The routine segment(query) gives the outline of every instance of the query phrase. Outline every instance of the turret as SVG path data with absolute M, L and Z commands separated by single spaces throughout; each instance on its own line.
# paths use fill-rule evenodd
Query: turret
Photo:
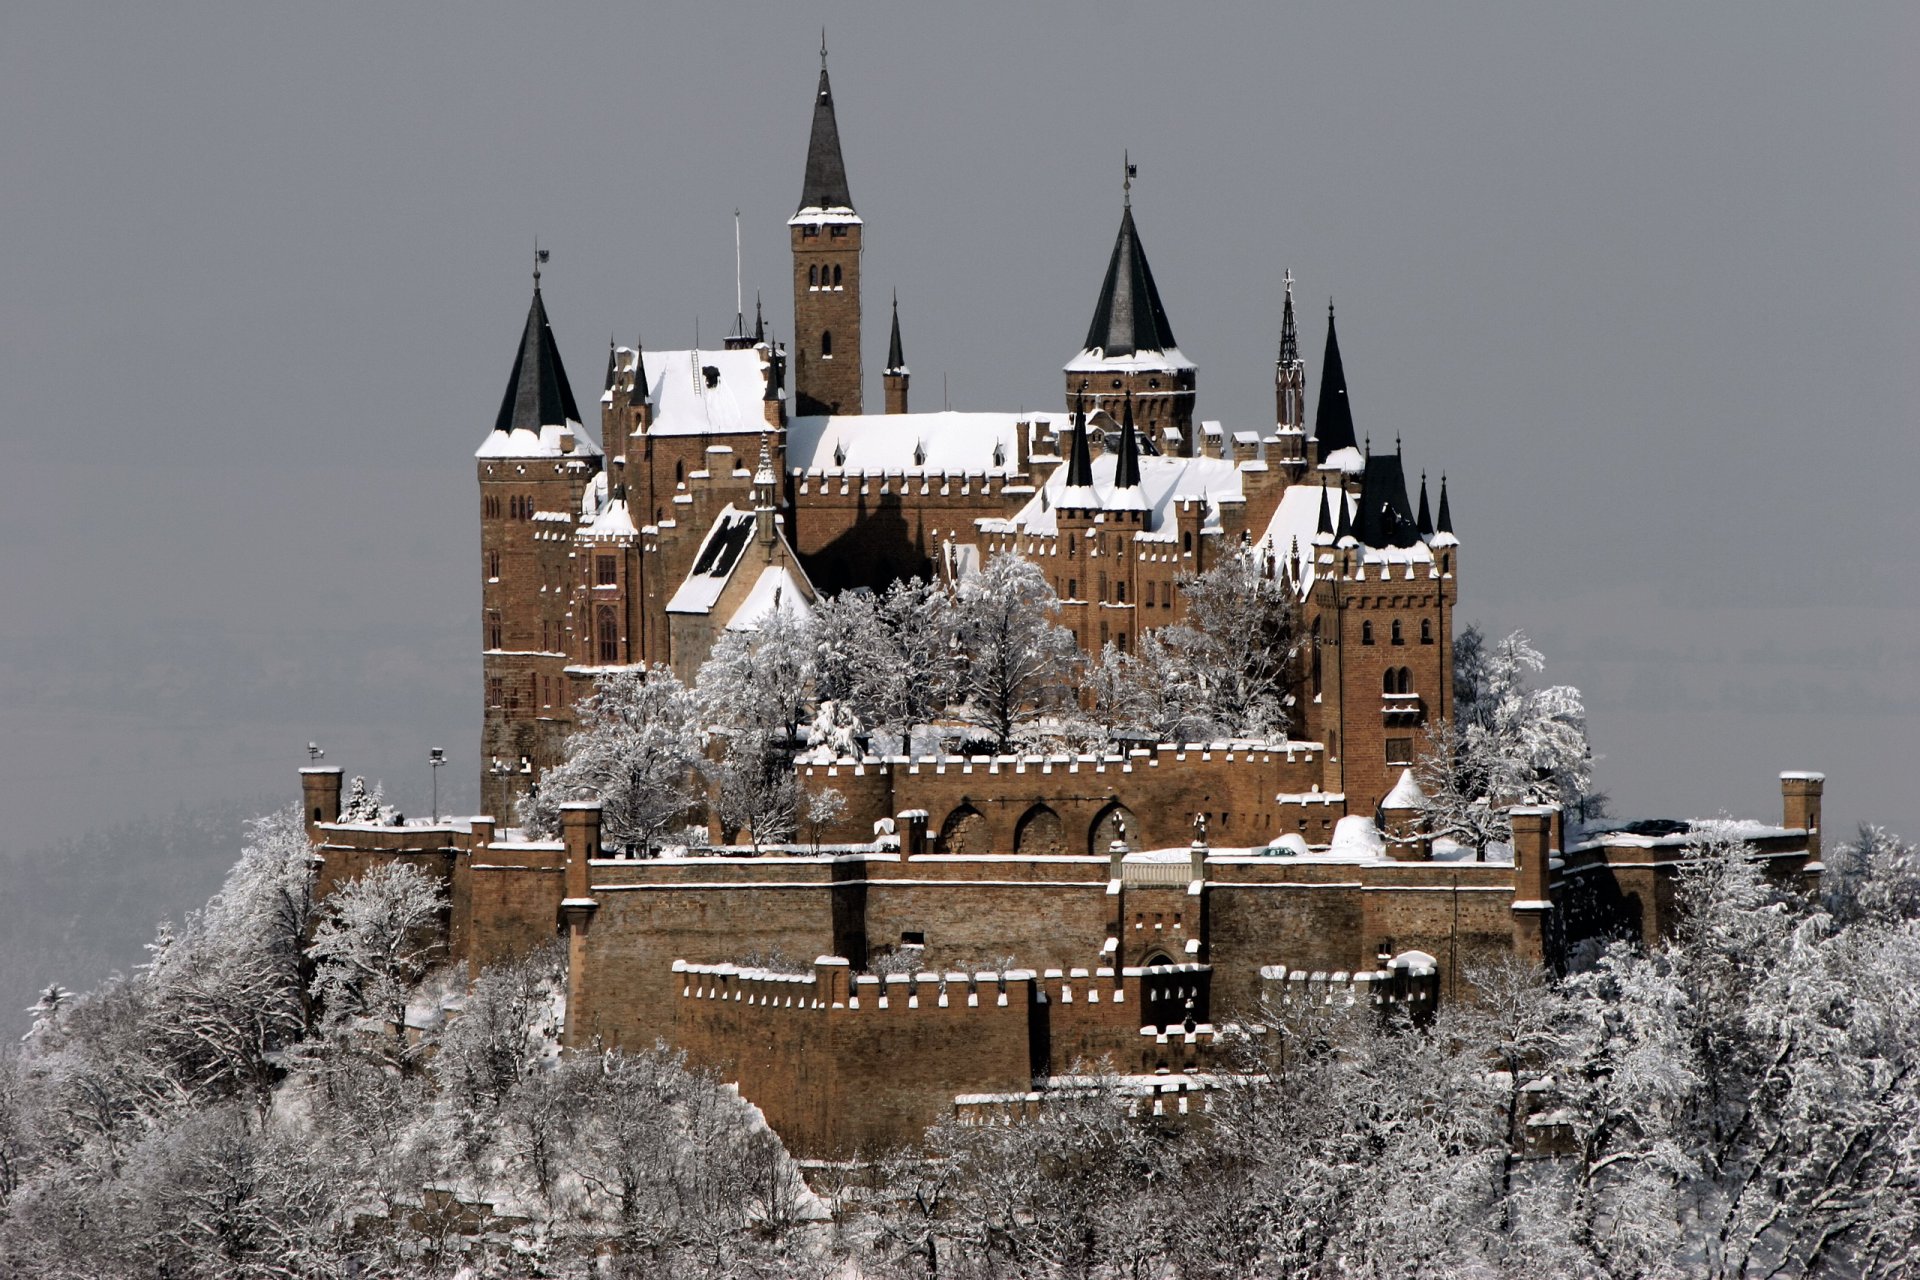
M 1316 466 L 1338 466 L 1344 471 L 1358 470 L 1361 459 L 1357 446 L 1342 359 L 1338 342 L 1333 304 L 1330 299 L 1328 313 L 1328 329 L 1318 403 L 1315 415 L 1315 441 L 1313 459 Z
M 905 414 L 909 412 L 908 395 L 910 371 L 905 362 L 900 329 L 897 296 L 897 291 L 893 297 L 891 327 L 886 366 L 883 375 L 885 413 L 890 414 Z
M 862 223 L 851 202 L 826 63 L 824 38 L 802 197 L 796 214 L 788 221 L 793 259 L 795 312 L 793 340 L 794 378 L 798 415 L 862 413 L 860 276 Z

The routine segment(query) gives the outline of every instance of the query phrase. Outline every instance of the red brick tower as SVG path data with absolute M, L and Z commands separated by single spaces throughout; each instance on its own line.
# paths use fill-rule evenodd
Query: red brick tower
M 566 676 L 570 638 L 571 537 L 586 487 L 602 469 L 602 452 L 585 432 L 544 307 L 536 269 L 533 299 L 494 427 L 476 453 L 482 507 L 484 719 L 481 749 L 483 810 L 511 822 L 514 800 L 539 773 L 560 758 L 561 743 L 572 723 Z
M 862 413 L 860 268 L 863 225 L 851 204 L 822 41 L 822 68 L 815 101 L 802 200 L 789 224 L 794 270 L 793 384 L 797 395 L 796 414 Z

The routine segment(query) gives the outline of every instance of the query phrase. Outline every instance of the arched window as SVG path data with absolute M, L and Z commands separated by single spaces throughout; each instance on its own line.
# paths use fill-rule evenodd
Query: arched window
M 503 648 L 503 630 L 502 617 L 499 611 L 489 611 L 487 617 L 487 648 L 497 650 Z
M 684 462 L 680 460 L 676 460 L 674 468 L 675 478 L 676 485 L 684 481 Z
M 1421 621 L 1421 630 L 1420 643 L 1424 645 L 1430 645 L 1434 643 L 1432 620 L 1424 617 Z
M 597 611 L 599 661 L 603 664 L 611 664 L 619 661 L 619 640 L 615 612 L 612 606 L 601 606 Z
M 1369 646 L 1374 644 L 1373 626 L 1371 620 L 1364 620 L 1362 624 L 1361 643 Z
M 830 330 L 822 332 L 820 343 L 821 357 L 826 358 L 832 358 L 832 335 Z
M 809 278 L 809 286 L 817 286 L 819 283 L 818 274 L 819 274 L 817 265 L 811 265 L 808 272 Z
M 1395 670 L 1390 668 L 1383 673 L 1383 693 L 1390 695 L 1397 692 L 1397 679 Z
M 833 274 L 833 283 L 836 287 L 840 286 L 842 282 L 843 270 L 841 266 L 837 265 L 832 268 Z
M 1404 644 L 1403 626 L 1401 620 L 1396 618 L 1391 623 L 1391 643 L 1395 645 Z
M 1406 667 L 1402 667 L 1397 670 L 1395 692 L 1404 695 L 1412 692 L 1411 671 Z

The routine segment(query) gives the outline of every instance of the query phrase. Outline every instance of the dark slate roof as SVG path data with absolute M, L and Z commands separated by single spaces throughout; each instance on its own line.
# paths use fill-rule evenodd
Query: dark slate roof
M 1335 328 L 1333 308 L 1330 302 L 1326 346 L 1315 420 L 1315 433 L 1318 444 L 1318 456 L 1322 460 L 1336 450 L 1357 446 L 1343 366 Z
M 1115 474 L 1114 487 L 1121 490 L 1141 485 L 1141 476 L 1132 397 L 1130 392 L 1126 399 L 1120 445 Z
M 1108 356 L 1128 356 L 1140 351 L 1163 351 L 1176 347 L 1175 340 L 1128 207 L 1125 211 L 1084 348 L 1088 350 L 1098 349 Z
M 495 423 L 495 431 L 528 430 L 538 434 L 542 426 L 582 421 L 536 284 L 520 345 Z
M 1440 494 L 1436 532 L 1449 534 L 1453 533 L 1453 525 L 1451 516 L 1445 475 L 1443 473 Z
M 616 366 L 616 345 L 614 336 L 610 332 L 608 354 L 602 392 L 613 390 Z
M 891 373 L 904 368 L 905 364 L 898 316 L 897 293 L 893 299 L 891 330 L 885 371 Z
M 1279 354 L 1279 363 L 1283 366 L 1290 366 L 1299 361 L 1298 346 L 1292 291 L 1292 282 L 1289 276 L 1284 299 L 1282 325 Z
M 1334 531 L 1330 512 L 1328 491 L 1326 483 L 1322 478 L 1320 493 L 1320 500 L 1316 533 L 1326 535 L 1332 535 Z
M 827 70 L 823 63 L 815 101 L 801 208 L 853 209 L 848 186 Z
M 1426 475 L 1423 471 L 1421 478 L 1416 521 L 1416 528 L 1422 537 L 1431 536 L 1435 531 L 1430 512 Z
M 1065 485 L 1070 488 L 1081 486 L 1091 487 L 1093 483 L 1090 454 L 1085 424 L 1085 413 L 1077 397 L 1073 422 L 1068 467 Z
M 1364 545 L 1377 548 L 1412 546 L 1420 540 L 1419 530 L 1408 500 L 1401 455 L 1369 455 L 1363 477 L 1355 535 Z
M 633 393 L 636 398 L 643 401 L 650 400 L 651 392 L 651 384 L 647 376 L 644 360 L 644 348 L 640 339 L 636 337 L 633 377 Z

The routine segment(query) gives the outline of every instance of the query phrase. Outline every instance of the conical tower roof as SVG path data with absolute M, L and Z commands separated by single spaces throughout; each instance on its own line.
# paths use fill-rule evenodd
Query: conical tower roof
M 582 421 L 536 283 L 520 344 L 495 423 L 495 432 L 530 431 L 537 435 L 542 427 Z
M 799 210 L 853 210 L 843 158 L 827 68 L 823 40 L 821 69 L 815 100 L 803 191 Z
M 1342 359 L 1338 343 L 1333 306 L 1329 303 L 1327 340 L 1315 419 L 1315 432 L 1319 459 L 1323 462 L 1336 450 L 1357 447 Z
M 1130 392 L 1126 398 L 1119 454 L 1116 463 L 1114 488 L 1118 490 L 1137 488 L 1142 482 L 1132 396 Z
M 1426 473 L 1423 471 L 1420 484 L 1416 522 L 1417 530 L 1423 538 L 1430 538 L 1435 531 L 1431 515 L 1429 503 Z
M 908 372 L 904 358 L 898 315 L 897 293 L 893 297 L 891 329 L 885 372 L 891 374 Z
M 1171 351 L 1176 348 L 1174 336 L 1140 241 L 1129 204 L 1125 211 L 1084 347 L 1088 352 L 1097 350 L 1108 358 L 1133 356 L 1143 352 Z

